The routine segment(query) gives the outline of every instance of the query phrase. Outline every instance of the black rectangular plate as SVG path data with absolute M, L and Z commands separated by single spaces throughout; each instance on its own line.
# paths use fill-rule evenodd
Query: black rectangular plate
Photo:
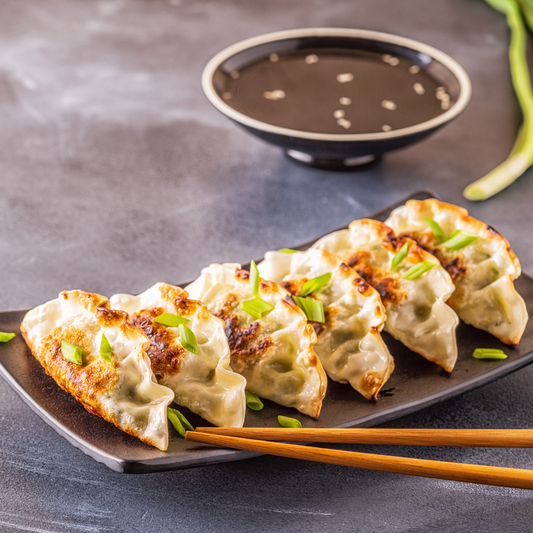
M 394 358 L 396 367 L 377 403 L 368 401 L 350 387 L 330 381 L 320 417 L 316 420 L 266 400 L 264 410 L 257 412 L 247 410 L 245 426 L 277 427 L 277 415 L 297 416 L 305 427 L 365 427 L 391 420 L 474 389 L 511 373 L 533 362 L 533 324 L 530 320 L 519 347 L 513 348 L 504 345 L 491 335 L 461 323 L 457 330 L 459 353 L 455 370 L 449 374 L 406 348 L 387 334 L 382 334 Z M 244 459 L 258 454 L 210 447 L 183 440 L 171 429 L 170 445 L 166 452 L 159 451 L 124 433 L 111 424 L 89 413 L 71 396 L 60 389 L 51 377 L 47 376 L 18 333 L 17 338 L 0 346 L 0 374 L 28 405 L 47 423 L 76 447 L 96 460 L 119 472 L 144 473 L 178 469 Z M 0 312 L 0 331 L 18 332 L 26 311 Z M 526 302 L 529 315 L 533 315 L 533 278 L 523 274 L 514 284 Z M 475 360 L 471 355 L 475 347 L 503 348 L 509 357 L 502 361 Z M 373 215 L 374 219 L 385 220 L 392 209 L 405 203 L 406 199 Z M 194 425 L 206 425 L 205 421 L 185 410 L 188 417 Z M 425 192 L 418 192 L 409 198 L 424 199 L 435 196 Z M 297 247 L 304 250 L 311 243 Z

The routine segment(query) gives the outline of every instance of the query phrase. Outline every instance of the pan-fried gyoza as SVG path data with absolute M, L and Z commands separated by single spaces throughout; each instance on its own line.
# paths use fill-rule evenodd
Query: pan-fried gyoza
M 454 287 L 450 277 L 434 256 L 417 246 L 416 242 L 407 238 L 396 238 L 393 231 L 383 223 L 368 219 L 352 221 L 348 229 L 335 232 L 324 237 L 314 244 L 313 248 L 326 250 L 336 254 L 346 263 L 351 266 L 372 286 L 380 293 L 386 312 L 385 330 L 412 350 L 440 366 L 450 373 L 453 369 L 457 358 L 457 347 L 455 331 L 459 321 L 456 314 L 445 302 L 453 292 Z
M 328 376 L 336 381 L 347 383 L 368 399 L 376 399 L 379 391 L 390 375 L 394 367 L 393 360 L 380 334 L 385 321 L 385 312 L 378 293 L 371 287 L 351 268 L 346 265 L 339 257 L 324 250 L 309 250 L 305 252 L 287 253 L 277 251 L 267 252 L 264 261 L 257 266 L 263 278 L 276 282 L 297 297 L 315 298 L 323 305 L 324 322 L 311 321 L 319 339 L 314 347 Z
M 289 292 L 272 282 L 259 280 L 257 296 L 251 291 L 249 280 L 249 272 L 241 269 L 239 264 L 213 264 L 202 270 L 200 277 L 185 288 L 191 297 L 201 300 L 206 304 L 210 312 L 223 320 L 231 351 L 231 368 L 246 378 L 248 390 L 263 398 L 269 399 L 284 406 L 293 407 L 312 417 L 318 417 L 326 390 L 327 379 L 321 364 L 313 349 L 316 339 L 315 331 L 299 308 L 292 299 Z M 248 307 L 255 303 L 261 306 L 258 310 Z M 245 308 L 256 314 L 251 315 Z
M 110 309 L 108 299 L 100 295 L 76 290 L 62 292 L 58 298 L 37 307 L 27 313 L 21 325 L 21 331 L 34 356 L 62 389 L 70 393 L 90 412 L 100 416 L 124 431 L 164 451 L 168 446 L 167 406 L 173 400 L 174 394 L 168 387 L 157 384 L 150 366 L 150 361 L 145 351 L 149 346 L 149 341 L 142 331 L 129 324 L 127 313 Z
M 464 322 L 490 333 L 506 344 L 517 345 L 525 329 L 528 318 L 527 310 L 524 302 L 514 287 L 513 281 L 521 274 L 521 267 L 507 240 L 495 230 L 486 224 L 469 216 L 465 209 L 433 199 L 422 201 L 408 201 L 405 205 L 393 211 L 386 223 L 399 235 L 406 235 L 416 240 L 420 246 L 435 255 L 450 274 L 456 288 L 448 303 Z
M 147 351 L 154 372 L 160 384 L 167 386 L 174 391 L 176 403 L 188 408 L 213 424 L 219 426 L 242 427 L 246 410 L 245 389 L 245 379 L 230 369 L 230 353 L 223 322 L 210 314 L 201 302 L 189 299 L 187 292 L 180 288 L 163 283 L 158 283 L 137 296 L 118 294 L 110 298 L 111 307 L 128 312 L 132 324 L 141 329 L 150 338 L 150 346 Z M 180 324 L 193 332 L 197 347 L 190 346 L 181 337 L 180 333 L 187 335 L 187 329 L 180 329 Z

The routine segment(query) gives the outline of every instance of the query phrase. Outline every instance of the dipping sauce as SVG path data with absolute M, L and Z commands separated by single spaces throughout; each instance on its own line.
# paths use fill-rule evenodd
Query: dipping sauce
M 327 134 L 361 134 L 393 131 L 425 122 L 443 113 L 453 105 L 447 90 L 423 68 L 401 57 L 358 50 L 340 50 L 328 48 L 321 50 L 302 50 L 280 54 L 275 54 L 245 66 L 241 69 L 225 73 L 215 87 L 220 96 L 229 106 L 250 117 L 269 124 L 295 130 Z

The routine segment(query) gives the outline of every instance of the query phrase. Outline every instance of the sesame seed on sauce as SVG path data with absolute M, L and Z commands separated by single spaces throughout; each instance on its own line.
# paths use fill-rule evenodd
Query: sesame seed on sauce
M 353 81 L 354 77 L 353 74 L 349 73 L 343 73 L 337 75 L 337 81 L 340 83 L 345 83 Z
M 383 100 L 381 104 L 383 108 L 387 109 L 388 110 L 396 110 L 397 108 L 397 107 L 396 103 L 390 100 Z
M 270 100 L 274 100 L 274 101 L 283 99 L 287 96 L 283 90 L 275 90 L 273 91 L 267 91 L 263 93 L 263 97 L 266 99 Z
M 414 89 L 417 94 L 422 95 L 425 93 L 425 90 L 422 84 L 418 83 L 415 83 L 413 86 Z

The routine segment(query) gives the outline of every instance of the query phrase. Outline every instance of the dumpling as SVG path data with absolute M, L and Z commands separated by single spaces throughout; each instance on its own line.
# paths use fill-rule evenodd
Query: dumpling
M 349 229 L 335 232 L 324 237 L 315 243 L 312 248 L 327 250 L 340 256 L 345 263 L 352 267 L 372 286 L 379 292 L 385 307 L 386 315 L 385 330 L 413 351 L 442 367 L 449 372 L 453 370 L 457 357 L 457 347 L 455 331 L 459 321 L 454 311 L 445 303 L 455 289 L 449 275 L 434 256 L 418 247 L 413 240 L 405 238 L 396 238 L 393 231 L 383 223 L 369 219 L 355 220 L 349 225 Z M 410 246 L 406 256 L 395 269 L 391 270 L 392 260 L 404 246 Z M 417 265 L 431 268 L 418 276 L 411 269 Z
M 175 402 L 190 409 L 214 425 L 229 427 L 243 427 L 246 407 L 245 390 L 245 379 L 230 369 L 230 353 L 223 322 L 211 315 L 201 302 L 188 299 L 188 293 L 181 288 L 163 283 L 158 283 L 137 296 L 118 294 L 110 298 L 111 306 L 127 312 L 133 325 L 141 329 L 150 338 L 150 346 L 147 351 L 154 372 L 160 384 L 167 386 L 175 392 Z M 184 347 L 180 338 L 178 327 L 168 327 L 153 320 L 164 313 L 180 316 L 190 321 L 185 325 L 194 333 L 197 344 L 198 354 L 193 353 Z
M 521 267 L 507 240 L 491 227 L 480 221 L 470 217 L 465 209 L 433 199 L 422 201 L 408 201 L 405 205 L 393 211 L 387 222 L 398 235 L 406 234 L 413 238 L 424 248 L 436 256 L 451 276 L 456 288 L 448 303 L 464 322 L 490 333 L 506 344 L 517 345 L 521 338 L 528 320 L 526 305 L 515 289 L 513 282 L 521 273 Z M 436 222 L 442 230 L 444 240 L 459 230 L 467 233 L 467 239 L 452 248 L 442 245 L 442 240 L 435 235 L 428 224 L 428 220 Z M 475 240 L 461 247 L 468 239 L 469 234 Z
M 259 297 L 274 308 L 256 319 L 241 308 L 243 302 L 254 298 L 249 282 L 249 273 L 237 264 L 213 264 L 202 270 L 200 277 L 185 288 L 191 296 L 204 302 L 210 311 L 225 322 L 225 331 L 231 349 L 231 368 L 246 378 L 247 390 L 282 405 L 295 408 L 311 417 L 318 417 L 326 390 L 327 378 L 320 362 L 313 349 L 316 339 L 315 331 L 286 290 L 272 282 L 261 280 L 259 286 Z
M 314 348 L 328 376 L 337 382 L 348 383 L 367 399 L 376 399 L 379 391 L 390 375 L 394 367 L 393 360 L 380 334 L 385 321 L 385 312 L 378 293 L 372 288 L 351 268 L 344 264 L 339 257 L 324 250 L 309 250 L 305 252 L 287 253 L 274 251 L 266 253 L 264 261 L 257 266 L 263 278 L 276 282 L 294 295 L 299 296 L 304 285 L 309 280 L 331 274 L 329 283 L 307 296 L 320 300 L 324 308 L 325 323 L 311 322 L 316 331 L 318 340 Z
M 34 356 L 62 389 L 71 394 L 90 412 L 100 416 L 122 430 L 163 451 L 168 447 L 167 407 L 175 396 L 170 389 L 156 383 L 145 351 L 149 345 L 148 339 L 141 331 L 129 324 L 127 314 L 121 311 L 110 310 L 108 299 L 97 294 L 74 290 L 61 292 L 58 298 L 35 308 L 27 313 L 21 325 L 21 331 Z M 64 358 L 62 349 L 63 341 L 84 350 L 81 366 Z M 111 362 L 107 361 L 99 354 L 103 334 L 112 347 Z

